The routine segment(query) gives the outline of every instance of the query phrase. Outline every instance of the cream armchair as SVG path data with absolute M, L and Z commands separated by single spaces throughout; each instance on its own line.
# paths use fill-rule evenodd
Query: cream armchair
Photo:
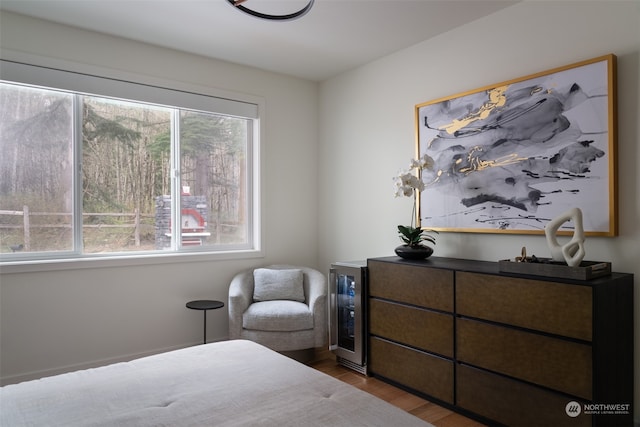
M 280 352 L 311 349 L 325 346 L 327 341 L 327 278 L 320 272 L 310 268 L 285 265 L 273 265 L 268 267 L 242 272 L 236 275 L 230 284 L 228 304 L 229 316 L 229 339 L 245 339 L 253 341 Z

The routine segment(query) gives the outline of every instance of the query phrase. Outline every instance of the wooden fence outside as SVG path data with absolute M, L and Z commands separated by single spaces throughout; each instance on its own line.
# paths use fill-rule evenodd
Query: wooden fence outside
M 23 248 L 26 252 L 30 250 L 31 230 L 35 228 L 72 228 L 72 223 L 62 224 L 43 224 L 31 225 L 31 218 L 38 216 L 50 216 L 71 217 L 72 213 L 46 212 L 30 212 L 28 205 L 23 207 L 23 211 L 0 210 L 0 216 L 4 215 L 13 216 L 22 216 L 23 220 L 21 225 L 4 224 L 0 222 L 0 229 L 18 229 L 22 228 L 24 231 Z M 141 223 L 141 218 L 154 218 L 154 215 L 142 215 L 137 209 L 132 213 L 83 213 L 83 218 L 91 216 L 96 217 L 114 217 L 133 218 L 132 222 L 120 224 L 83 224 L 83 228 L 93 228 L 97 229 L 116 228 L 134 228 L 134 236 L 135 244 L 138 248 L 141 244 L 140 239 L 141 228 L 148 225 Z

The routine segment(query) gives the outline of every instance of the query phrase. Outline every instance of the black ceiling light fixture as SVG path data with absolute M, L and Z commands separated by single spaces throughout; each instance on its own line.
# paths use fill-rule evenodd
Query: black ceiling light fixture
M 243 12 L 256 17 L 267 20 L 273 20 L 280 21 L 291 20 L 299 18 L 303 16 L 310 11 L 313 5 L 315 0 L 309 0 L 305 6 L 299 10 L 295 12 L 286 14 L 269 14 L 256 11 L 242 5 L 242 4 L 249 0 L 227 0 L 230 4 L 234 6 Z

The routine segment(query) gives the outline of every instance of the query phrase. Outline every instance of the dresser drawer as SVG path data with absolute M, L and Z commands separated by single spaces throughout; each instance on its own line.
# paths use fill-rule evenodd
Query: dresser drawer
M 464 272 L 458 272 L 456 276 L 456 302 L 457 314 L 479 318 L 565 336 L 590 341 L 592 337 L 592 290 L 590 286 L 571 285 L 561 283 Z
M 442 355 L 453 358 L 453 315 L 445 314 L 389 302 L 373 299 L 369 299 L 369 333 Z
M 382 262 L 369 261 L 368 265 L 369 275 L 369 295 L 444 311 L 452 312 L 454 299 L 453 284 L 454 271 L 433 268 L 404 265 Z
M 582 413 L 576 417 L 568 417 L 566 410 L 567 404 L 574 400 L 536 387 L 463 365 L 458 365 L 456 383 L 457 397 L 457 405 L 480 415 L 506 425 L 524 427 L 537 427 L 544 426 L 565 427 L 592 426 L 592 416 Z
M 453 369 L 453 362 L 448 360 L 421 352 L 374 337 L 370 341 L 370 358 L 369 369 L 375 375 L 379 375 L 408 387 L 436 398 L 448 403 L 453 403 L 453 385 L 454 380 Z
M 592 396 L 592 350 L 591 346 L 503 327 L 465 319 L 458 319 L 457 328 L 457 357 L 459 361 L 487 369 L 590 400 Z

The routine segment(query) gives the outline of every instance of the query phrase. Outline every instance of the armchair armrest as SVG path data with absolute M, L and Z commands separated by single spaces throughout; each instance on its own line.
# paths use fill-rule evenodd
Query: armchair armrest
M 319 271 L 311 269 L 303 269 L 308 279 L 307 296 L 307 301 L 314 318 L 315 342 L 315 347 L 322 347 L 326 344 L 328 331 L 327 320 L 327 310 L 328 286 L 327 277 Z
M 235 275 L 229 287 L 228 307 L 229 311 L 229 339 L 235 339 L 239 338 L 242 330 L 242 316 L 251 303 L 253 296 L 253 271 L 246 271 Z

